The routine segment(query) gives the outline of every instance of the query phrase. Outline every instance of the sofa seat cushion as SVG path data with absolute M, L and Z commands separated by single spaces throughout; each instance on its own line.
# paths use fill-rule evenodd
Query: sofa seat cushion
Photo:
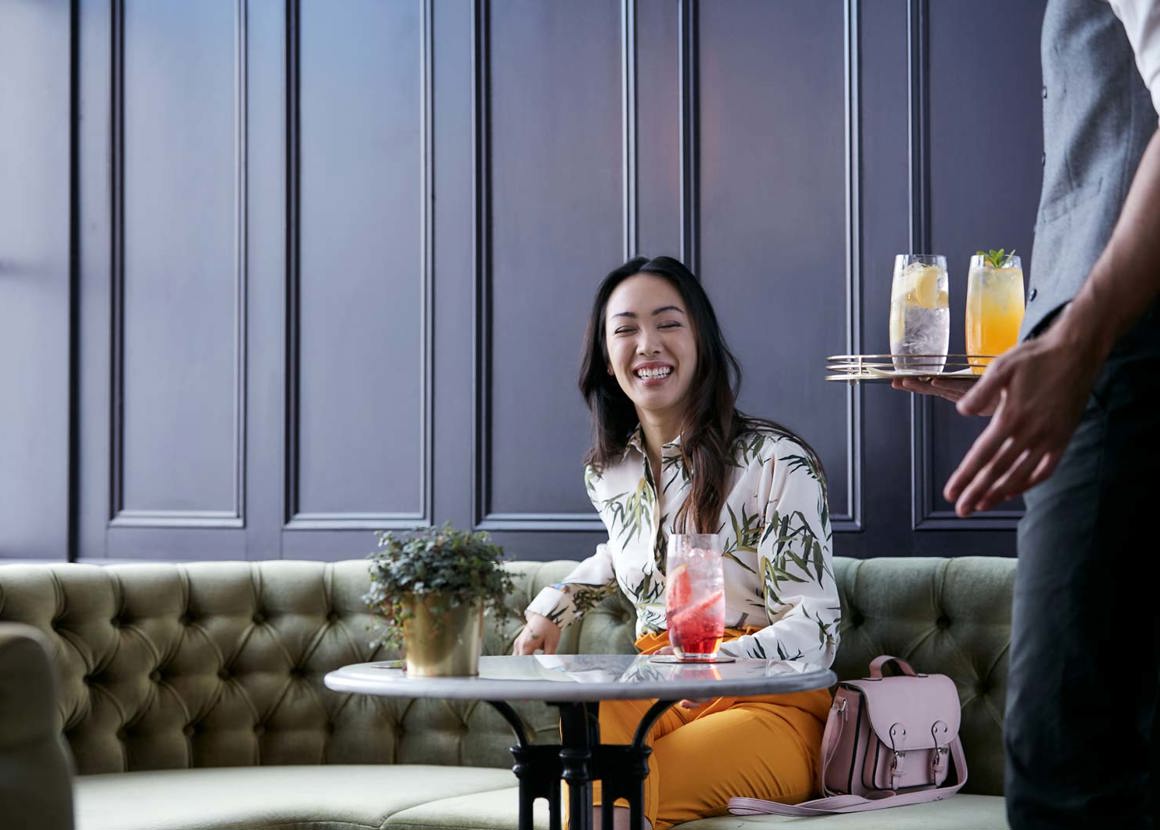
M 386 822 L 386 830 L 516 830 L 518 822 L 518 788 L 513 788 L 465 796 L 453 796 L 429 802 L 394 813 Z M 534 805 L 535 830 L 549 830 L 549 815 L 546 800 L 538 799 Z
M 796 830 L 1006 830 L 1007 826 L 1004 799 L 998 796 L 959 794 L 943 801 L 840 815 L 807 817 L 755 816 L 723 816 L 680 824 L 681 830 L 762 830 L 770 828 L 792 827 Z
M 516 815 L 515 778 L 509 769 L 415 765 L 314 765 L 308 766 L 209 768 L 134 772 L 80 776 L 75 780 L 76 830 L 276 830 L 360 830 L 383 827 L 393 814 L 430 801 L 505 790 L 510 801 L 510 816 Z
M 1000 796 L 961 795 L 939 802 L 844 815 L 795 818 L 772 816 L 724 816 L 679 824 L 680 830 L 762 830 L 791 825 L 802 830 L 1007 830 L 1004 802 Z M 421 804 L 393 814 L 386 822 L 386 830 L 515 830 L 517 815 L 517 788 L 466 796 L 449 797 Z M 535 823 L 537 830 L 548 830 L 547 804 L 541 800 L 536 802 Z

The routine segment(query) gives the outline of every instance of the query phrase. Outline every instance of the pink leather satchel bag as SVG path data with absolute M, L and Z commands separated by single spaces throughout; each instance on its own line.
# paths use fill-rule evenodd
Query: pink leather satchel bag
M 884 654 L 871 661 L 869 678 L 839 683 L 825 729 L 821 754 L 821 777 L 825 797 L 796 805 L 739 797 L 729 799 L 730 813 L 741 815 L 765 813 L 799 816 L 863 811 L 944 799 L 958 791 L 967 781 L 967 766 L 959 739 L 960 705 L 954 681 L 942 674 L 917 674 L 906 661 Z M 881 672 L 890 663 L 900 674 L 888 677 Z M 953 765 L 953 784 L 946 785 Z

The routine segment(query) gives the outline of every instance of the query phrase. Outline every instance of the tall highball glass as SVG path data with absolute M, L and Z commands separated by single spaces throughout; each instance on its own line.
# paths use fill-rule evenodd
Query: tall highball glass
M 895 257 L 890 308 L 890 347 L 895 369 L 920 374 L 935 374 L 944 371 L 949 344 L 949 303 L 946 259 L 943 255 L 900 254 Z
M 679 659 L 691 661 L 712 661 L 723 638 L 725 608 L 722 551 L 716 534 L 672 534 L 669 540 L 666 564 L 666 620 L 670 643 Z

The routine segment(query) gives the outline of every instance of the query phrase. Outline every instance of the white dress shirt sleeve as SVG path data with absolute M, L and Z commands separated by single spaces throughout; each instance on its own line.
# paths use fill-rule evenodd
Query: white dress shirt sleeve
M 1130 44 L 1133 50 L 1137 67 L 1148 89 L 1158 114 L 1160 114 L 1160 0 L 1108 0 L 1113 11 L 1123 24 Z

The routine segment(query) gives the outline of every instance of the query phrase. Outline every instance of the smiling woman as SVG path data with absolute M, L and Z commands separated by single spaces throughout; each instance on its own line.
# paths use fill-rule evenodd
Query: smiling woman
M 584 475 L 588 493 L 610 536 L 562 582 L 543 590 L 526 609 L 527 625 L 515 642 L 515 653 L 555 652 L 562 628 L 618 589 L 636 607 L 637 648 L 643 653 L 670 650 L 664 607 L 666 550 L 672 533 L 715 533 L 724 556 L 725 655 L 803 661 L 829 667 L 837 647 L 840 610 L 832 566 L 829 514 L 820 462 L 806 443 L 778 424 L 745 416 L 734 407 L 741 370 L 726 344 L 710 301 L 694 275 L 675 258 L 633 259 L 608 275 L 597 290 L 588 327 L 579 384 L 592 413 L 594 436 Z M 825 690 L 791 695 L 690 702 L 665 714 L 653 730 L 649 777 L 645 785 L 645 815 L 655 829 L 723 812 L 730 796 L 747 795 L 786 802 L 802 801 L 815 793 L 817 760 L 830 695 Z M 650 701 L 615 701 L 600 706 L 600 729 L 605 743 L 628 743 Z M 617 807 L 617 827 L 627 821 L 627 811 Z M 712 766 L 689 761 L 712 756 Z

